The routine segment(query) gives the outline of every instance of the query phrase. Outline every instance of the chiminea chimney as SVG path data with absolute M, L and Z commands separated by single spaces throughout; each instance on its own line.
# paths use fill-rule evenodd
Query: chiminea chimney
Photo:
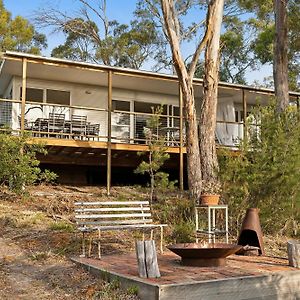
M 260 224 L 258 212 L 260 211 L 256 208 L 248 208 L 244 219 L 242 225 L 238 240 L 238 245 L 242 245 L 245 246 L 247 245 L 257 247 L 259 248 L 258 252 L 260 255 L 264 255 L 263 238 L 263 236 Z

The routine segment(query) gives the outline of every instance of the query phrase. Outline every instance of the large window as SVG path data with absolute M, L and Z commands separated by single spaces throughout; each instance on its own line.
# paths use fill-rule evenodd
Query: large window
M 113 109 L 112 118 L 112 136 L 114 141 L 121 142 L 129 142 L 130 134 L 130 114 L 125 112 L 130 112 L 130 101 L 112 100 L 112 111 Z M 125 111 L 123 112 L 116 112 L 114 111 Z
M 130 111 L 130 102 L 126 101 L 116 100 L 112 100 L 112 110 L 126 111 Z
M 180 110 L 178 106 L 170 105 L 169 106 L 169 127 L 178 127 L 179 129 L 180 123 L 180 119 L 176 117 L 179 117 L 180 115 Z
M 46 99 L 47 103 L 57 104 L 66 105 L 70 105 L 70 92 L 68 91 L 64 91 L 49 89 L 47 89 L 46 92 Z
M 26 88 L 26 101 L 33 102 L 43 102 L 43 89 L 33 88 Z M 20 89 L 20 100 L 22 100 L 22 86 Z
M 135 112 L 146 113 L 153 113 L 153 109 L 154 109 L 161 106 L 161 104 L 155 103 L 143 102 L 139 102 L 135 101 L 134 104 L 134 110 Z M 166 115 L 167 113 L 167 106 L 165 105 L 163 105 L 163 108 L 162 115 Z

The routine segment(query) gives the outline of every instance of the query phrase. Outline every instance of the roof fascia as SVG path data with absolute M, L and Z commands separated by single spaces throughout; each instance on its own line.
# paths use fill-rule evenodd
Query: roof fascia
M 161 79 L 174 82 L 178 82 L 178 77 L 174 75 L 164 74 L 151 72 L 118 67 L 114 67 L 95 64 L 91 63 L 71 61 L 71 60 L 62 59 L 50 57 L 39 56 L 31 54 L 11 51 L 7 51 L 3 55 L 4 59 L 20 59 L 27 58 L 28 62 L 37 63 L 48 64 L 52 65 L 54 64 L 58 65 L 72 66 L 84 69 L 93 69 L 91 70 L 106 72 L 111 71 L 115 74 L 126 75 L 151 78 Z M 274 95 L 274 89 L 265 88 L 253 87 L 245 85 L 235 84 L 231 83 L 219 82 L 219 86 L 225 88 L 231 89 L 244 90 L 260 94 L 265 94 Z M 203 79 L 198 78 L 194 78 L 193 81 L 195 85 L 203 85 Z M 300 92 L 289 91 L 289 95 L 295 97 L 300 97 Z

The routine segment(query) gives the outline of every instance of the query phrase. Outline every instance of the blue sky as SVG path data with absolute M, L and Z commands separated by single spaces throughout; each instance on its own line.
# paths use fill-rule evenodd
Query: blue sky
M 79 8 L 78 1 L 74 0 L 9 0 L 3 0 L 4 4 L 7 10 L 11 12 L 13 16 L 20 15 L 30 20 L 35 12 L 40 8 L 44 8 L 51 5 L 51 7 L 59 8 L 60 10 L 65 11 L 69 13 L 74 12 Z M 134 11 L 136 2 L 135 0 L 108 0 L 107 13 L 109 18 L 118 20 L 121 23 L 128 23 L 132 17 L 132 12 Z M 51 50 L 59 44 L 64 42 L 64 36 L 57 33 L 53 34 L 51 29 L 43 29 L 38 30 L 47 34 L 48 48 L 42 53 L 45 55 L 50 56 Z
M 30 20 L 37 9 L 44 8 L 51 5 L 69 13 L 69 14 L 79 8 L 78 1 L 74 0 L 7 0 L 3 0 L 6 9 L 12 13 L 13 17 L 20 15 Z M 122 23 L 128 23 L 132 18 L 132 14 L 135 8 L 136 0 L 107 0 L 107 12 L 109 19 L 115 19 Z M 53 34 L 50 29 L 44 29 L 38 29 L 47 35 L 48 49 L 43 51 L 43 55 L 50 56 L 51 50 L 58 45 L 64 42 L 64 35 L 57 33 Z M 272 69 L 270 66 L 266 66 L 257 71 L 252 71 L 247 74 L 247 79 L 249 83 L 251 83 L 256 80 L 262 82 L 265 77 L 272 75 Z M 189 47 L 191 52 L 191 47 L 195 45 L 192 43 Z M 95 2 L 96 0 L 89 0 Z

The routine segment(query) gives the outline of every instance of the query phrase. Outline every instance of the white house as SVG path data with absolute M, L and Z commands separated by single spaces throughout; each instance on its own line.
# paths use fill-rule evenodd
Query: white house
M 31 131 L 33 138 L 45 141 L 49 150 L 48 156 L 41 158 L 42 163 L 56 165 L 101 165 L 107 167 L 122 165 L 117 157 L 122 153 L 125 161 L 128 155 L 131 166 L 137 151 L 146 149 L 145 130 L 147 130 L 147 121 L 151 116 L 153 107 L 162 105 L 163 109 L 159 131 L 165 134 L 169 152 L 174 156 L 184 156 L 184 122 L 180 122 L 182 114 L 178 80 L 176 76 L 85 63 L 12 52 L 5 52 L 2 57 L 0 72 L 0 126 L 4 128 L 9 127 L 16 133 L 21 130 Z M 267 104 L 273 94 L 273 90 L 225 83 L 219 83 L 216 139 L 219 145 L 234 147 L 243 136 L 244 126 L 243 121 L 256 103 Z M 202 95 L 202 79 L 195 79 L 194 84 L 196 99 L 196 109 L 199 109 Z M 300 93 L 290 92 L 291 101 L 298 101 Z M 182 178 L 183 171 L 182 160 L 180 159 L 180 173 Z M 108 174 L 108 181 L 112 177 Z

